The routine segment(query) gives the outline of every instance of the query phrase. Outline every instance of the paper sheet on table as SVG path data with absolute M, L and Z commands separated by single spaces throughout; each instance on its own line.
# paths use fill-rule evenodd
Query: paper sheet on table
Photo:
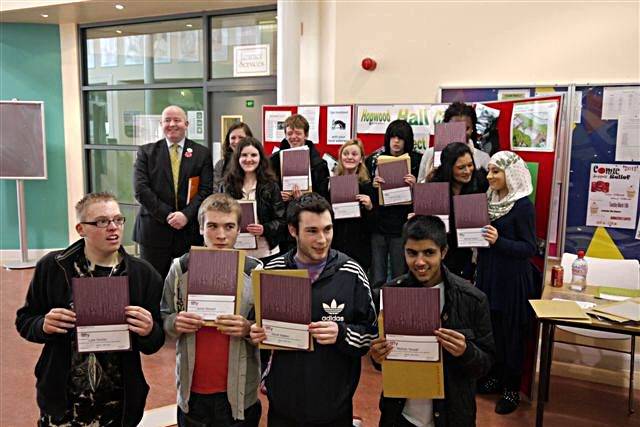
M 533 308 L 538 318 L 547 318 L 579 320 L 590 320 L 589 316 L 582 310 L 576 301 L 558 300 L 529 300 L 529 302 Z
M 640 116 L 630 117 L 632 116 L 621 116 L 618 121 L 618 125 L 616 141 L 615 161 L 640 161 Z
M 637 322 L 640 322 L 640 298 L 634 298 L 636 299 L 631 299 L 621 302 L 598 306 L 592 310 L 594 311 L 612 315 Z

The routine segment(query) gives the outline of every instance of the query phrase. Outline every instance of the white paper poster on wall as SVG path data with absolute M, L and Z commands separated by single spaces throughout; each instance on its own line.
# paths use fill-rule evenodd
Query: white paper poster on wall
M 265 114 L 265 142 L 280 142 L 285 136 L 285 127 L 284 122 L 286 118 L 293 114 L 293 111 L 287 110 L 283 111 L 267 111 Z
M 142 145 L 147 143 L 154 142 L 164 137 L 161 122 L 161 115 L 138 115 L 134 116 L 134 145 Z
M 351 106 L 329 106 L 327 109 L 327 145 L 341 145 L 351 138 L 351 114 L 352 110 Z
M 193 111 L 187 111 L 187 119 L 189 123 L 188 131 L 188 135 L 190 139 L 197 140 L 204 140 L 204 111 L 200 110 L 195 110 Z
M 618 125 L 616 139 L 616 144 L 615 161 L 632 161 L 636 162 L 640 161 L 640 116 L 633 117 L 627 116 L 621 116 L 618 121 Z
M 305 118 L 309 123 L 309 130 L 308 139 L 314 143 L 319 143 L 319 134 L 320 112 L 320 106 L 299 106 L 297 113 L 305 117 Z
M 269 76 L 270 72 L 270 44 L 261 44 L 263 45 L 238 46 L 234 46 L 234 60 L 233 77 Z
M 601 118 L 604 120 L 613 120 L 617 119 L 621 116 L 630 116 L 632 117 L 640 115 L 640 87 L 605 87 L 603 90 L 603 98 Z
M 556 131 L 556 119 L 558 108 L 558 101 L 532 101 L 526 102 L 516 103 L 513 107 L 511 122 L 510 146 L 512 151 L 536 151 L 549 152 L 554 151 Z
M 640 165 L 620 164 L 607 164 L 593 163 L 591 167 L 586 226 L 599 226 L 615 228 L 635 229 L 638 197 L 638 188 L 640 184 Z

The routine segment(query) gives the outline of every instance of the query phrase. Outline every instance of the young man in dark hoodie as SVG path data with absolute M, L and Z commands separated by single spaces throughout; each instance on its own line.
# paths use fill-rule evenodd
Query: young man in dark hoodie
M 496 356 L 487 296 L 463 279 L 449 272 L 443 263 L 447 248 L 447 238 L 444 224 L 438 217 L 417 215 L 407 221 L 403 231 L 404 258 L 410 271 L 390 282 L 384 286 L 403 287 L 425 287 L 439 289 L 440 296 L 441 327 L 434 332 L 442 347 L 445 399 L 406 399 L 381 397 L 380 404 L 381 415 L 379 427 L 412 427 L 416 426 L 455 427 L 475 427 L 476 415 L 475 390 L 476 380 L 488 372 Z M 376 365 L 381 364 L 393 349 L 393 344 L 382 337 L 372 341 L 370 354 Z
M 374 201 L 374 207 L 376 218 L 373 224 L 371 240 L 372 251 L 371 276 L 373 286 L 376 290 L 387 281 L 388 259 L 390 259 L 392 277 L 398 276 L 406 271 L 403 254 L 401 233 L 403 226 L 407 219 L 408 214 L 412 211 L 412 205 L 380 206 L 376 190 Z M 365 163 L 371 177 L 373 177 L 374 186 L 378 186 L 383 180 L 377 173 L 378 156 L 383 155 L 398 157 L 408 152 L 410 159 L 411 167 L 410 174 L 405 176 L 405 181 L 410 185 L 415 184 L 420 165 L 421 155 L 413 151 L 414 143 L 413 129 L 405 120 L 394 120 L 388 126 L 385 133 L 383 149 L 375 152 L 366 159 Z
M 98 425 L 137 426 L 142 418 L 149 387 L 146 382 L 141 366 L 140 353 L 153 354 L 164 345 L 164 332 L 161 325 L 159 305 L 162 291 L 162 279 L 152 266 L 144 260 L 130 256 L 121 245 L 125 220 L 113 194 L 103 192 L 86 194 L 75 206 L 77 218 L 76 230 L 82 238 L 64 250 L 49 253 L 38 262 L 23 307 L 17 311 L 16 326 L 21 336 L 28 341 L 45 345 L 35 369 L 37 397 L 40 414 L 38 426 L 79 426 Z M 72 277 L 128 276 L 130 305 L 124 309 L 131 334 L 131 351 L 78 353 L 76 342 L 76 317 L 71 286 Z
M 326 161 L 322 159 L 313 142 L 307 139 L 309 131 L 309 124 L 305 117 L 299 114 L 295 114 L 288 117 L 285 121 L 285 133 L 286 137 L 280 142 L 280 150 L 272 154 L 270 161 L 271 166 L 276 176 L 279 186 L 282 187 L 281 164 L 281 160 L 280 151 L 292 148 L 307 146 L 309 150 L 310 159 L 311 179 L 312 190 L 329 200 L 329 180 L 330 174 Z M 298 187 L 295 185 L 293 191 L 281 191 L 282 200 L 287 204 L 293 199 L 300 197 L 302 193 Z M 285 253 L 295 245 L 295 241 L 289 236 L 283 238 L 280 244 L 280 253 Z
M 323 197 L 312 192 L 292 201 L 287 211 L 288 231 L 295 237 L 297 244 L 292 250 L 268 263 L 264 269 L 307 269 L 312 283 L 312 322 L 307 326 L 315 342 L 313 351 L 274 351 L 268 368 L 264 374 L 269 402 L 268 427 L 351 427 L 353 422 L 352 413 L 352 399 L 358 385 L 361 369 L 361 357 L 367 353 L 370 341 L 377 336 L 376 316 L 366 274 L 356 262 L 346 255 L 331 248 L 333 229 L 331 205 Z M 252 340 L 257 343 L 266 339 L 265 330 L 253 323 L 250 335 Z

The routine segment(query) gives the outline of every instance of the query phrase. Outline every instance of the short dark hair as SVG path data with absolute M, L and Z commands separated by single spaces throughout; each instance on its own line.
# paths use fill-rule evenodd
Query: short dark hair
M 330 203 L 323 197 L 316 193 L 313 192 L 304 194 L 298 198 L 293 200 L 290 202 L 286 212 L 287 224 L 292 226 L 298 231 L 300 213 L 304 211 L 308 211 L 313 213 L 320 214 L 326 211 L 330 212 L 332 220 L 333 222 L 333 212 Z
M 306 118 L 299 114 L 293 114 L 285 119 L 284 126 L 285 124 L 285 132 L 287 127 L 294 129 L 302 129 L 307 137 L 309 133 L 310 126 Z
M 409 239 L 418 241 L 419 240 L 432 240 L 443 251 L 447 246 L 447 236 L 444 222 L 440 218 L 435 216 L 415 215 L 405 223 L 402 233 L 403 247 Z
M 404 152 L 409 153 L 413 151 L 414 143 L 414 135 L 413 130 L 407 121 L 399 119 L 390 122 L 385 132 L 384 143 L 385 154 L 390 154 L 390 141 L 392 137 L 396 137 L 404 141 Z

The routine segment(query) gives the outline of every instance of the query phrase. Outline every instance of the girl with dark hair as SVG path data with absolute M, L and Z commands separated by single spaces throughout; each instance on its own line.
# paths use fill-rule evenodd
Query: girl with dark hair
M 371 267 L 371 276 L 374 287 L 378 288 L 387 282 L 388 266 L 390 260 L 391 272 L 391 277 L 398 277 L 406 271 L 401 233 L 402 228 L 411 209 L 411 205 L 380 206 L 376 190 L 374 194 L 374 203 L 376 215 L 371 237 L 372 254 Z M 380 155 L 393 156 L 397 157 L 405 154 L 409 154 L 411 167 L 410 173 L 404 177 L 406 184 L 413 185 L 416 181 L 416 176 L 418 172 L 420 160 L 420 154 L 413 151 L 414 145 L 414 135 L 411 126 L 405 120 L 394 120 L 388 126 L 385 133 L 384 147 L 368 157 L 365 163 L 376 188 L 383 180 L 377 173 L 377 162 Z
M 477 141 L 477 134 L 476 130 L 477 118 L 474 107 L 461 102 L 455 102 L 449 106 L 445 112 L 443 122 L 464 122 L 466 125 L 467 136 L 468 140 L 467 144 L 471 150 L 473 158 L 478 169 L 484 169 L 486 174 L 487 167 L 489 159 L 489 155 L 476 147 Z M 428 176 L 433 172 L 434 168 L 433 159 L 434 151 L 433 147 L 429 147 L 424 153 L 420 162 L 419 171 L 417 177 L 418 182 L 424 182 L 428 181 Z
M 496 345 L 496 362 L 488 378 L 479 383 L 479 393 L 502 392 L 502 396 L 495 405 L 495 413 L 507 414 L 516 410 L 519 404 L 519 393 L 525 357 L 525 343 L 534 319 L 527 300 L 540 293 L 535 284 L 533 268 L 530 260 L 537 252 L 535 229 L 535 209 L 528 197 L 533 189 L 530 173 L 524 161 L 515 152 L 501 151 L 490 157 L 488 177 L 490 188 L 487 192 L 489 213 L 491 223 L 484 228 L 484 237 L 490 244 L 489 248 L 479 248 L 478 253 L 478 268 L 476 286 L 486 294 L 490 305 L 493 334 Z
M 228 194 L 238 200 L 256 201 L 258 219 L 259 223 L 249 225 L 246 230 L 257 237 L 257 249 L 247 251 L 247 254 L 257 258 L 264 258 L 277 254 L 279 250 L 278 245 L 282 236 L 286 235 L 285 208 L 275 176 L 270 168 L 269 161 L 265 155 L 261 142 L 252 137 L 245 137 L 238 145 L 231 160 L 229 170 L 224 177 L 220 191 Z
M 448 238 L 448 250 L 444 260 L 445 266 L 453 273 L 472 282 L 475 269 L 473 262 L 473 250 L 469 248 L 458 248 L 455 226 L 453 207 L 453 196 L 467 194 L 484 193 L 489 186 L 483 173 L 476 169 L 471 149 L 465 143 L 451 143 L 442 151 L 441 164 L 434 172 L 429 182 L 448 182 L 450 186 L 450 224 Z
M 358 181 L 359 193 L 356 197 L 360 204 L 361 218 L 355 218 L 335 219 L 332 247 L 350 256 L 358 262 L 366 273 L 371 265 L 371 236 L 370 225 L 373 213 L 373 187 L 366 167 L 364 163 L 364 147 L 360 140 L 355 139 L 345 142 L 341 147 L 338 154 L 338 164 L 336 168 L 336 175 L 357 175 Z
M 228 129 L 222 145 L 222 158 L 215 163 L 214 170 L 214 177 L 213 188 L 216 189 L 222 184 L 225 173 L 228 171 L 230 162 L 237 146 L 242 139 L 246 137 L 253 137 L 252 131 L 246 123 L 242 122 L 239 122 L 234 124 Z

